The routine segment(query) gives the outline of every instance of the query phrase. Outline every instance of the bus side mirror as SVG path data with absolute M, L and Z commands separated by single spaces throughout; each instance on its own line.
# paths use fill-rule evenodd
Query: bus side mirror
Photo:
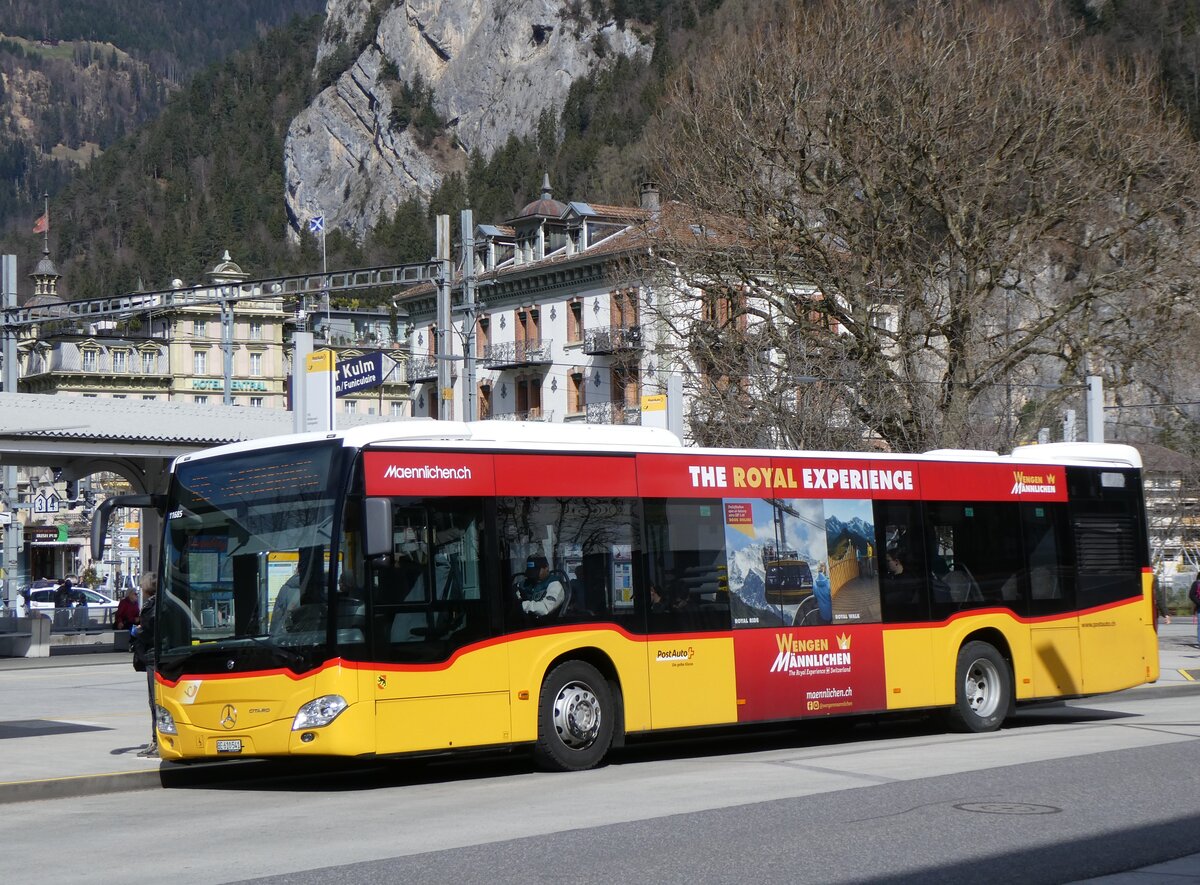
M 391 501 L 387 498 L 366 498 L 364 502 L 364 555 L 368 559 L 391 555 L 393 551 L 393 534 Z
M 92 558 L 98 561 L 103 559 L 103 551 L 108 530 L 109 521 L 112 510 L 118 507 L 126 508 L 130 507 L 156 509 L 162 516 L 166 508 L 167 496 L 159 493 L 149 495 L 127 495 L 110 497 L 101 502 L 94 510 L 91 525 L 91 538 Z

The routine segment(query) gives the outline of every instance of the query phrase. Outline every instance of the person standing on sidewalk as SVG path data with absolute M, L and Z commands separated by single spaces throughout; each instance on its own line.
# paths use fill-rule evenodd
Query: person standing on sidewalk
M 1189 591 L 1188 597 L 1194 607 L 1195 621 L 1197 625 L 1197 648 L 1200 648 L 1200 572 L 1198 572 L 1196 578 L 1193 582 Z
M 1161 618 L 1166 625 L 1171 625 L 1171 618 L 1167 598 L 1167 591 L 1164 583 L 1156 574 L 1152 579 L 1157 618 Z
M 145 662 L 151 722 L 151 738 L 149 744 L 136 755 L 143 757 L 158 757 L 156 722 L 156 697 L 155 680 L 156 644 L 155 640 L 157 575 L 149 572 L 142 575 L 141 586 L 144 596 L 139 622 L 131 631 L 137 651 Z

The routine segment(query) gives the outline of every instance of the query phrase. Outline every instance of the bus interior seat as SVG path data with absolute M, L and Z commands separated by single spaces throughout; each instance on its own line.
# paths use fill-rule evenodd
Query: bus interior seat
M 1032 599 L 1059 599 L 1063 596 L 1056 569 L 1044 566 L 1035 566 L 1029 570 L 1029 575 L 1031 594 Z
M 398 612 L 393 616 L 389 634 L 389 641 L 394 644 L 418 641 L 424 638 L 423 633 L 428 630 L 428 621 L 425 613 L 415 612 Z

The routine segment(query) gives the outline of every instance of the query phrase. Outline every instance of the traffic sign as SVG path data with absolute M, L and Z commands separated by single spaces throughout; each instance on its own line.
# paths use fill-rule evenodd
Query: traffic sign
M 336 363 L 336 374 L 335 395 L 339 397 L 361 390 L 381 386 L 385 377 L 384 362 L 386 356 L 380 351 L 340 360 Z

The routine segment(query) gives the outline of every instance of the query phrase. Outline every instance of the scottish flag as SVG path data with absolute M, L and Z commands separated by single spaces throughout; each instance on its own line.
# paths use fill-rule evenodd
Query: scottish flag
M 323 216 L 314 216 L 308 223 L 309 232 L 314 234 L 323 233 L 324 229 L 324 220 Z

